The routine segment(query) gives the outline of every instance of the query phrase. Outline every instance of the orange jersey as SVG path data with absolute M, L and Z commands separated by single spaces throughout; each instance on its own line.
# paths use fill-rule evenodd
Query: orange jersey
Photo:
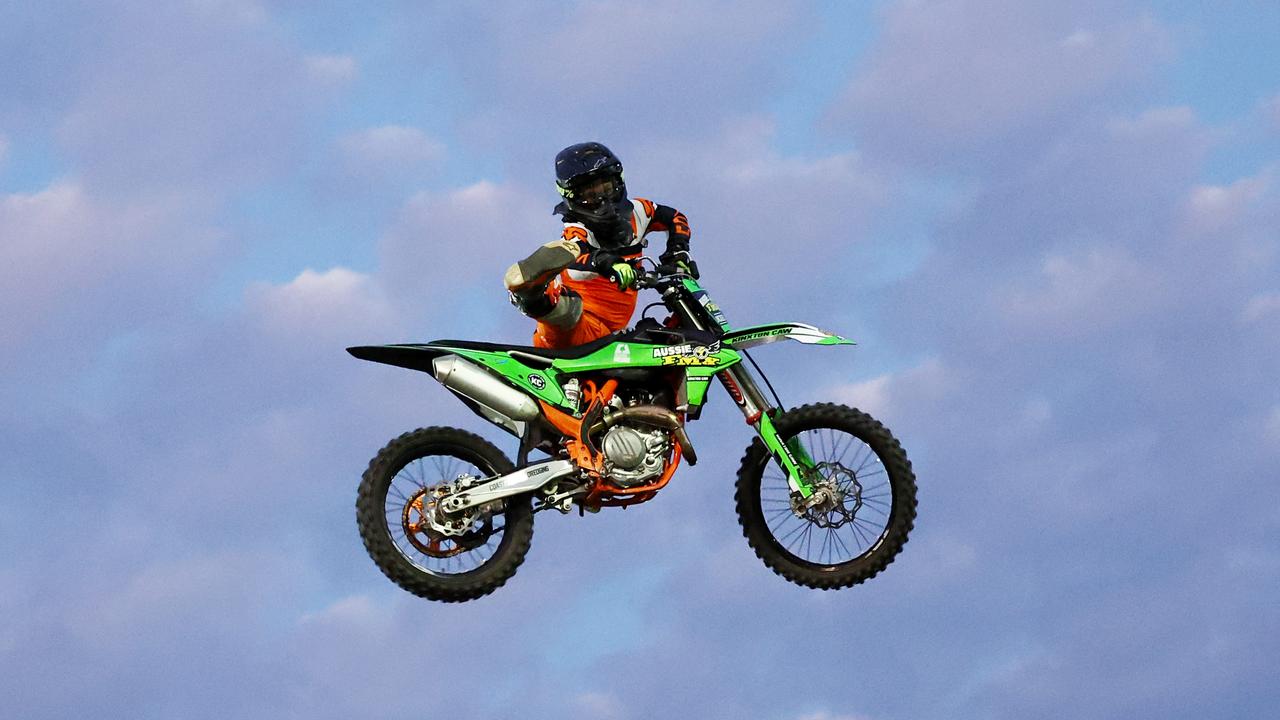
M 601 247 L 592 233 L 583 223 L 565 222 L 563 237 L 578 244 L 579 256 L 559 277 L 560 284 L 578 293 L 582 299 L 584 315 L 593 315 L 611 332 L 622 331 L 629 323 L 637 303 L 637 291 L 633 289 L 619 290 L 613 281 L 595 271 L 591 263 L 592 257 Z M 668 225 L 654 220 L 658 206 L 646 199 L 636 198 L 631 200 L 633 207 L 631 222 L 634 240 L 631 246 L 610 250 L 625 259 L 633 259 L 642 255 L 645 243 L 643 239 L 648 232 L 672 229 Z M 687 236 L 687 225 L 682 214 L 674 213 L 680 220 Z

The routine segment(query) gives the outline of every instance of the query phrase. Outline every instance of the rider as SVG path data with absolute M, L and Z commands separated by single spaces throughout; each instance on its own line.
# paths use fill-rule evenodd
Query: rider
M 564 200 L 552 210 L 564 220 L 562 237 L 541 247 L 508 269 L 504 280 L 513 304 L 538 323 L 532 340 L 537 347 L 558 348 L 587 343 L 626 328 L 637 302 L 635 261 L 643 253 L 645 234 L 654 231 L 668 232 L 666 249 L 659 259 L 664 264 L 678 266 L 696 277 L 697 270 L 689 255 L 690 230 L 686 217 L 676 209 L 639 198 L 628 199 L 621 162 L 607 147 L 594 141 L 565 147 L 555 158 L 557 187 Z

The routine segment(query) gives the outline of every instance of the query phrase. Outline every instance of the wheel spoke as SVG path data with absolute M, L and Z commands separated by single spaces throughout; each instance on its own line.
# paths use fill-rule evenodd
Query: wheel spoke
M 804 530 L 809 524 L 803 522 L 800 525 L 788 532 L 785 536 L 778 538 L 780 543 L 786 543 L 791 537 Z
M 787 523 L 788 517 L 794 517 L 793 515 L 791 516 L 783 516 L 775 522 L 772 526 L 768 526 L 771 534 L 776 538 L 778 537 L 778 531 Z
M 832 449 L 830 454 L 827 459 L 830 462 L 840 462 L 844 452 L 853 444 L 854 437 L 842 433 L 843 438 L 839 437 L 834 429 L 829 429 L 832 439 Z
M 848 444 L 838 460 L 844 467 L 852 467 L 856 466 L 860 469 L 859 464 L 866 453 L 872 457 L 876 457 L 868 445 L 859 441 L 855 443 L 856 438 L 851 437 Z M 844 463 L 844 459 L 849 450 L 852 450 L 855 446 L 857 447 L 852 460 L 847 464 Z M 855 474 L 859 471 L 855 469 Z
M 854 530 L 863 540 L 868 547 L 872 545 L 874 538 L 867 534 L 867 530 L 863 528 L 863 524 L 866 521 L 861 521 L 857 517 L 850 525 Z M 879 533 L 877 530 L 875 537 L 879 537 Z
M 839 463 L 843 462 L 843 456 L 853 444 L 855 438 L 850 435 L 842 433 L 843 438 L 836 437 L 834 429 L 830 430 L 833 437 L 833 447 L 832 452 L 828 460 L 833 463 Z
M 814 525 L 811 523 L 805 523 L 804 527 L 804 531 L 802 535 L 805 549 L 806 547 L 805 554 L 807 557 L 809 553 L 808 549 L 811 543 L 812 537 L 812 532 Z
M 463 550 L 465 542 L 461 538 L 450 536 L 431 538 L 426 518 L 421 516 L 422 509 L 413 510 L 412 518 L 417 532 L 407 533 L 402 525 L 405 505 L 433 484 L 447 483 L 464 474 L 482 477 L 492 474 L 475 466 L 471 461 L 446 453 L 423 455 L 408 461 L 392 478 L 387 487 L 384 510 L 393 545 L 405 559 L 421 570 L 436 575 L 452 575 L 478 569 L 493 558 L 505 529 L 505 523 L 495 526 L 491 518 L 477 532 L 485 533 L 482 542 Z M 436 557 L 419 549 L 413 542 L 424 542 L 435 553 L 452 553 L 442 557 Z M 435 483 L 430 483 L 428 469 L 438 474 Z
M 819 559 L 828 558 L 830 557 L 827 551 L 828 545 L 830 541 L 830 531 L 828 528 L 827 531 L 824 535 L 822 543 L 819 552 Z M 830 564 L 827 560 L 825 564 Z
M 857 555 L 851 555 L 849 549 L 841 539 L 838 531 L 833 533 L 833 540 L 840 546 L 842 553 L 846 556 L 850 556 L 849 559 L 853 559 Z

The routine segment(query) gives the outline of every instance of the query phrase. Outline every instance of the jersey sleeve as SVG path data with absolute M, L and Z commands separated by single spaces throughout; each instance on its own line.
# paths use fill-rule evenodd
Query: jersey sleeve
M 683 213 L 671 207 L 659 204 L 649 203 L 655 207 L 648 230 L 655 231 L 664 231 L 668 232 L 667 247 L 668 253 L 689 249 L 689 244 L 691 233 L 687 218 Z
M 584 227 L 574 224 L 566 224 L 562 233 L 562 239 L 575 244 L 578 256 L 574 264 L 583 264 L 588 263 L 593 249 L 588 240 L 588 232 Z

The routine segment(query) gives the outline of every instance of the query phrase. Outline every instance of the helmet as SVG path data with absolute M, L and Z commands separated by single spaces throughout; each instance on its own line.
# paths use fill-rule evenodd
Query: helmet
M 621 221 L 628 221 L 633 208 L 627 197 L 621 162 L 608 148 L 598 142 L 589 142 L 569 146 L 556 155 L 555 164 L 558 190 L 565 199 L 565 205 L 572 213 L 596 224 L 615 224 Z

